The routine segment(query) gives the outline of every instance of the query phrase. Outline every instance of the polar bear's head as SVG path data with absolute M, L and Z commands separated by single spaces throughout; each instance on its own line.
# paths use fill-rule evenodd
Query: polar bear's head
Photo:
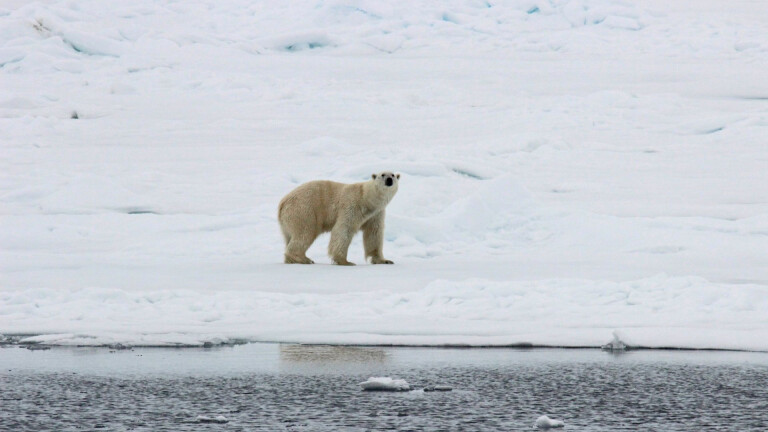
M 395 174 L 391 172 L 383 172 L 381 173 L 376 173 L 372 174 L 372 180 L 376 185 L 380 189 L 386 192 L 389 196 L 393 196 L 397 191 L 400 174 Z
M 400 174 L 394 174 L 391 172 L 383 172 L 379 174 L 372 174 L 372 179 L 377 180 L 382 183 L 386 187 L 397 187 L 397 182 L 400 178 Z

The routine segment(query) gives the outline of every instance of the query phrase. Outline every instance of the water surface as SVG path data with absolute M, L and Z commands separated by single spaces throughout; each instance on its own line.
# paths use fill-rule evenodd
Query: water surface
M 0 430 L 56 430 L 171 431 L 204 430 L 241 431 L 279 431 L 452 430 L 515 431 L 530 430 L 537 417 L 544 415 L 565 421 L 567 431 L 768 431 L 768 353 L 636 351 L 616 354 L 595 350 L 524 349 L 449 349 L 342 347 L 265 344 L 206 349 L 157 349 L 111 350 L 104 348 L 56 348 L 39 352 L 12 346 L 0 349 Z M 398 393 L 362 392 L 358 384 L 372 375 L 406 379 L 416 391 Z M 199 416 L 225 416 L 227 423 L 199 423 Z M 455 390 L 448 392 L 423 392 L 421 388 L 447 384 Z

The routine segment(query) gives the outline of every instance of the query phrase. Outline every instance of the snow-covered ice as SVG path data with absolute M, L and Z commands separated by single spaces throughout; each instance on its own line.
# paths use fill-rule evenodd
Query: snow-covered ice
M 535 421 L 534 427 L 540 429 L 563 428 L 565 425 L 563 421 L 550 419 L 547 415 L 542 415 Z
M 406 391 L 410 390 L 410 386 L 404 379 L 394 379 L 390 377 L 371 377 L 359 384 L 363 390 L 372 391 Z
M 352 344 L 604 346 L 616 333 L 629 346 L 768 350 L 768 9 L 757 2 L 573 0 L 375 2 L 364 0 L 253 2 L 243 0 L 178 2 L 141 0 L 116 4 L 90 0 L 53 0 L 42 2 L 9 1 L 0 6 L 0 334 L 32 335 L 23 341 L 65 345 L 204 345 L 244 340 Z M 399 192 L 388 208 L 385 253 L 396 266 L 330 266 L 325 235 L 308 251 L 316 266 L 282 265 L 283 246 L 275 214 L 279 199 L 298 184 L 317 178 L 356 183 L 383 169 L 402 173 Z M 362 241 L 355 239 L 348 259 L 363 265 Z

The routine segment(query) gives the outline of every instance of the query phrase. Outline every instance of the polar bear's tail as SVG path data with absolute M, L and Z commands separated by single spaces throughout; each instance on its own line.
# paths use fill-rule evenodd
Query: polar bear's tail
M 281 200 L 278 207 L 278 220 L 283 237 L 285 241 L 285 245 L 287 246 L 289 244 L 291 237 L 289 233 L 287 232 L 282 219 L 284 204 L 285 204 L 285 200 Z

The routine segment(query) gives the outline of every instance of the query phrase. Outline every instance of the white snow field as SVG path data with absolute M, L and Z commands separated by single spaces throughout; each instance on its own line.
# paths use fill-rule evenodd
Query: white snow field
M 677 347 L 768 351 L 768 9 L 762 1 L 476 0 L 375 1 L 371 0 L 295 0 L 288 2 L 232 0 L 106 2 L 98 0 L 12 1 L 0 6 L 0 334 L 30 336 L 24 341 L 66 345 L 199 345 L 240 340 L 348 344 L 603 346 L 615 338 L 630 347 Z M 314 266 L 282 265 L 283 243 L 275 216 L 280 198 L 302 182 L 318 179 L 357 183 L 384 169 L 401 173 L 399 192 L 387 209 L 385 255 L 395 266 L 364 264 L 360 235 L 350 247 L 351 268 L 329 265 L 326 234 L 309 250 Z

